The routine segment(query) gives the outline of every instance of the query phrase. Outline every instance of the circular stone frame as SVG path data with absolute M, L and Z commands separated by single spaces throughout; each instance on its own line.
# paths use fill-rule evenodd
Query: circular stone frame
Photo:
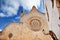
M 28 21 L 29 21 L 28 25 L 29 23 L 29 28 L 34 31 L 39 31 L 42 27 L 42 22 L 41 18 L 37 17 L 31 17 L 31 19 L 30 17 Z

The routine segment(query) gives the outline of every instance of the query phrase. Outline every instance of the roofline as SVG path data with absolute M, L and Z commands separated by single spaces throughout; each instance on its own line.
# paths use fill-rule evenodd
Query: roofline
M 28 13 L 30 13 L 33 9 L 34 8 L 35 8 L 37 12 L 44 14 L 46 14 L 40 11 L 34 6 L 32 8 Z

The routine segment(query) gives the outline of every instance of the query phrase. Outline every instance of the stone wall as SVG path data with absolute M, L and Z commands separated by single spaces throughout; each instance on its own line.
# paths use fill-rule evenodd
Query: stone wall
M 52 2 L 51 0 L 44 0 L 45 10 L 47 7 L 46 14 L 48 9 L 49 18 L 49 22 L 48 22 L 50 30 L 51 30 L 57 35 L 58 39 L 60 38 L 59 33 L 60 35 L 60 30 L 59 32 L 60 28 L 58 25 L 59 23 L 59 14 L 58 9 L 56 5 L 56 0 L 52 0 L 55 2 L 53 3 Z M 52 9 L 52 4 L 55 4 L 54 5 Z M 48 19 L 48 16 L 47 17 Z

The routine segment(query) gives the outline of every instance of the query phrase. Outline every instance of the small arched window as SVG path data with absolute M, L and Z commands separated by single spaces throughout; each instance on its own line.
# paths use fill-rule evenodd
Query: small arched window
M 60 19 L 60 0 L 56 0 L 57 7 L 59 12 L 59 21 Z
M 54 0 L 51 0 L 52 4 L 52 8 L 54 8 Z
M 56 0 L 57 7 L 60 8 L 60 0 Z

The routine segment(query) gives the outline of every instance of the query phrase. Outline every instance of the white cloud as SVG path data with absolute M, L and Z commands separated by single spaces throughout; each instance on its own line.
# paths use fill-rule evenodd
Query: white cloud
M 15 14 L 13 15 L 17 15 L 17 10 L 16 10 L 11 7 L 10 6 L 7 10 L 8 13 L 7 14 L 11 16 L 11 15 Z
M 18 0 L 6 0 L 6 4 L 5 5 L 1 4 L 2 8 L 1 6 L 1 11 L 2 9 L 3 13 L 0 13 L 1 18 L 3 14 L 3 17 L 8 17 L 12 16 L 17 15 L 18 8 L 20 4 Z M 7 14 L 7 15 L 6 16 L 6 14 Z
M 2 31 L 1 28 L 0 31 Z
M 39 5 L 40 7 L 40 0 L 20 0 L 20 2 L 24 9 L 30 9 L 28 10 L 32 9 L 33 5 L 34 6 L 37 8 Z
M 17 12 L 20 5 L 22 5 L 24 9 L 26 9 L 26 10 L 31 10 L 34 5 L 37 8 L 38 6 L 40 6 L 40 0 L 6 0 L 6 5 L 1 5 L 3 7 L 1 8 L 3 11 L 4 12 L 3 14 L 0 14 L 0 17 L 1 15 L 4 15 L 3 17 L 10 17 L 11 16 L 17 15 Z M 7 13 L 5 13 L 6 11 Z M 7 14 L 6 16 L 5 14 Z M 5 13 L 5 14 L 4 13 Z
M 18 17 L 14 18 L 16 19 L 20 19 L 19 15 Z
M 0 17 L 4 17 L 7 16 L 2 13 L 0 13 Z

